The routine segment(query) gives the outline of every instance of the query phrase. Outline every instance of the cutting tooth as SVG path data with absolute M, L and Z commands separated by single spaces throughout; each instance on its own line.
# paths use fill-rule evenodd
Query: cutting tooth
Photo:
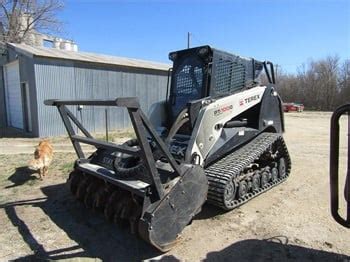
M 117 190 L 113 192 L 108 199 L 105 206 L 104 213 L 105 216 L 108 221 L 112 221 L 114 216 L 115 210 L 115 208 L 119 200 L 120 195 L 120 191 L 118 190 Z
M 91 181 L 91 178 L 86 176 L 87 177 L 85 177 L 81 180 L 80 181 L 77 188 L 76 194 L 75 194 L 77 199 L 79 200 L 83 200 L 85 196 L 86 192 L 88 186 L 90 181 Z
M 122 226 L 129 226 L 132 234 L 138 234 L 138 226 L 142 211 L 142 201 L 135 199 L 135 195 L 122 189 L 118 188 L 111 184 L 91 176 L 87 176 L 79 172 L 73 171 L 70 175 L 69 179 L 71 190 L 78 200 L 82 200 L 87 208 L 91 208 L 95 211 L 103 211 L 104 215 L 108 221 L 112 221 Z
M 133 206 L 129 215 L 129 218 L 130 230 L 132 234 L 137 234 L 138 232 L 138 223 L 142 213 L 142 207 L 134 198 L 133 200 Z
M 96 190 L 98 189 L 99 185 L 99 181 L 96 179 L 92 179 L 89 184 L 86 190 L 86 193 L 84 199 L 84 203 L 87 208 L 92 208 L 93 204 L 94 195 L 98 192 Z
M 128 196 L 125 196 L 125 192 L 120 199 L 119 198 L 118 202 L 115 207 L 115 211 L 113 219 L 114 222 L 118 224 L 123 224 L 123 217 L 124 219 L 126 212 L 127 214 L 128 206 Z
M 108 183 L 104 184 L 101 184 L 100 187 L 95 195 L 94 200 L 94 204 L 93 206 L 94 210 L 98 210 L 103 211 L 105 207 L 109 197 L 110 197 L 112 193 L 116 190 L 114 186 Z
M 107 200 L 108 195 L 109 195 L 106 189 L 106 185 L 104 184 L 100 184 L 98 189 L 97 189 L 95 194 L 94 195 L 93 199 L 93 203 L 92 207 L 94 211 L 101 210 L 103 209 Z
M 74 171 L 72 171 L 69 176 L 69 178 L 68 180 L 70 185 L 70 189 L 73 195 L 75 195 L 77 191 L 78 186 L 81 180 L 82 178 L 83 180 L 83 176 L 80 172 Z

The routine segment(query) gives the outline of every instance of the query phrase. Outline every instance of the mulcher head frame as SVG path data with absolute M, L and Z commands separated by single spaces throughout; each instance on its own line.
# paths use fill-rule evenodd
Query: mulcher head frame
M 74 170 L 89 178 L 97 179 L 105 182 L 107 186 L 113 186 L 121 189 L 125 192 L 129 192 L 132 197 L 136 196 L 142 199 L 142 212 L 137 218 L 137 230 L 141 237 L 162 251 L 167 251 L 175 244 L 178 237 L 184 228 L 200 210 L 207 197 L 208 182 L 202 167 L 190 164 L 178 164 L 170 153 L 168 149 L 151 124 L 141 109 L 137 98 L 118 98 L 114 100 L 46 100 L 45 105 L 56 106 L 62 119 L 77 155 L 78 159 L 75 164 Z M 127 109 L 138 141 L 138 148 L 101 141 L 94 138 L 84 127 L 74 115 L 66 106 L 110 106 L 123 107 Z M 97 150 L 94 154 L 98 154 L 98 150 L 106 150 L 136 156 L 140 158 L 149 177 L 149 183 L 135 179 L 127 179 L 119 177 L 117 173 L 110 169 L 92 162 L 93 157 L 86 157 L 81 147 L 80 143 L 96 146 Z M 162 161 L 155 161 L 148 138 L 155 143 L 162 156 Z M 76 135 L 73 123 L 85 136 Z

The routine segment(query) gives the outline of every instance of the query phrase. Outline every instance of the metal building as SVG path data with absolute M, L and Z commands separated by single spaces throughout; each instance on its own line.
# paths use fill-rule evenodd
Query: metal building
M 147 61 L 81 52 L 68 51 L 42 47 L 34 47 L 23 44 L 7 44 L 5 53 L 0 60 L 3 71 L 3 75 L 0 80 L 0 127 L 8 127 L 20 130 L 26 135 L 37 137 L 42 137 L 66 134 L 64 127 L 56 109 L 43 104 L 43 100 L 52 98 L 65 99 L 112 99 L 118 97 L 134 96 L 139 97 L 142 109 L 146 112 L 153 103 L 165 98 L 167 85 L 169 65 Z M 71 109 L 92 133 L 105 130 L 105 109 L 96 107 L 85 107 L 80 110 L 76 108 Z M 119 129 L 128 127 L 130 123 L 127 113 L 124 109 L 108 108 L 108 119 L 109 129 Z

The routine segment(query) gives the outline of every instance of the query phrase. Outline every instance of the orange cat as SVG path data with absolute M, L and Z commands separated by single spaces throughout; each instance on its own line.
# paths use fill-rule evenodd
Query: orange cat
M 49 141 L 50 140 L 42 140 L 36 148 L 34 154 L 34 159 L 30 161 L 28 165 L 30 169 L 39 170 L 40 179 L 42 180 L 44 176 L 48 175 L 48 168 L 52 161 L 53 157 L 53 148 Z

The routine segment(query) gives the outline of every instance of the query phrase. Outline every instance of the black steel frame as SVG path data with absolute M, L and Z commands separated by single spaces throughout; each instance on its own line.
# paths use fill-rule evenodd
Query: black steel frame
M 155 197 L 162 199 L 165 193 L 160 178 L 147 136 L 149 134 L 160 150 L 161 150 L 177 176 L 182 174 L 181 169 L 171 154 L 163 141 L 158 135 L 152 125 L 142 111 L 138 99 L 135 97 L 126 97 L 124 98 L 118 98 L 114 100 L 45 100 L 45 105 L 53 106 L 57 107 L 66 129 L 71 140 L 76 153 L 79 159 L 86 159 L 81 147 L 80 143 L 88 144 L 100 148 L 111 149 L 120 152 L 138 156 L 142 159 L 144 164 L 151 175 L 152 182 L 156 192 Z M 110 106 L 123 107 L 127 108 L 129 115 L 139 143 L 140 149 L 131 148 L 126 146 L 116 144 L 95 139 L 84 127 L 74 115 L 67 107 L 68 105 L 103 106 Z M 72 125 L 72 121 L 85 136 L 86 137 L 77 135 Z
M 274 66 L 272 62 L 268 61 L 264 61 L 263 64 L 264 70 L 268 79 L 269 83 L 272 84 L 276 84 L 275 74 L 274 70 Z M 269 69 L 268 67 L 269 65 Z
M 349 171 L 350 165 L 350 104 L 346 104 L 336 109 L 333 114 L 331 119 L 330 142 L 330 185 L 331 207 L 331 212 L 334 219 L 340 224 L 350 229 L 350 169 Z M 345 199 L 347 202 L 347 210 L 346 219 L 340 216 L 339 211 L 339 120 L 341 116 L 346 114 L 348 115 L 348 145 L 347 168 L 347 175 L 345 184 L 344 195 Z

